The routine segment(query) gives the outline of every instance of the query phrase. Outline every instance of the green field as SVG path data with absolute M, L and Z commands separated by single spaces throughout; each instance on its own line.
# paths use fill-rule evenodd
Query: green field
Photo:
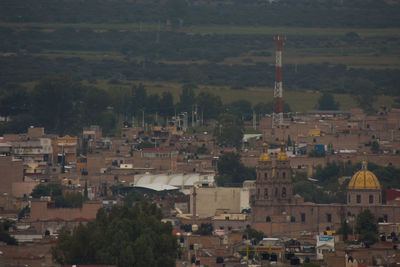
M 261 26 L 242 26 L 220 25 L 199 25 L 197 26 L 182 27 L 179 31 L 191 34 L 200 34 L 204 35 L 209 34 L 228 34 L 271 35 L 280 34 L 296 36 L 296 35 L 309 36 L 339 36 L 344 35 L 349 32 L 356 32 L 359 36 L 364 37 L 395 36 L 400 36 L 400 28 L 321 28 L 315 27 L 311 28 L 307 27 L 283 27 Z M 0 27 L 24 29 L 34 28 L 46 30 L 66 28 L 82 29 L 87 28 L 97 30 L 109 30 L 132 31 L 170 31 L 172 29 L 162 24 L 131 23 L 121 24 L 111 24 L 71 23 L 18 23 L 0 22 Z

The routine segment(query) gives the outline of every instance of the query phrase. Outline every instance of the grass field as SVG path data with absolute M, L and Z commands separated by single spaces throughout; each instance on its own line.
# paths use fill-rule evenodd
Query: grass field
M 200 25 L 196 26 L 184 27 L 178 30 L 190 34 L 240 34 L 269 35 L 280 34 L 296 36 L 296 35 L 311 36 L 337 36 L 344 35 L 349 32 L 355 32 L 362 37 L 385 36 L 400 36 L 400 28 L 394 28 L 319 28 L 315 27 L 311 28 L 303 27 L 283 27 L 261 26 L 242 26 L 220 25 Z M 97 24 L 79 23 L 75 24 L 67 23 L 54 23 L 50 24 L 46 23 L 18 23 L 0 22 L 0 27 L 17 28 L 36 28 L 46 30 L 65 28 L 72 28 L 79 29 L 88 28 L 98 30 L 110 30 L 133 31 L 170 31 L 170 28 L 161 24 L 130 23 L 122 24 Z

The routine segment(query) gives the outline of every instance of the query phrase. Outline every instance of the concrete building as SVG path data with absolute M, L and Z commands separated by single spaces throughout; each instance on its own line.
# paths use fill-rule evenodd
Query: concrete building
M 240 214 L 245 209 L 249 209 L 252 198 L 254 195 L 255 185 L 255 181 L 245 181 L 243 187 L 196 187 L 196 195 L 194 196 L 192 188 L 190 196 L 191 211 L 194 211 L 193 203 L 196 203 L 196 216 L 201 218 L 210 217 L 221 214 L 229 213 L 230 214 Z

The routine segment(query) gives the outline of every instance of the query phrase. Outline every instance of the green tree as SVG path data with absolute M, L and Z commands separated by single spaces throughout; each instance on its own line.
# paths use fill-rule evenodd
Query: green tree
M 218 170 L 218 175 L 216 178 L 218 186 L 223 186 L 230 183 L 239 184 L 243 183 L 244 180 L 256 180 L 256 172 L 254 168 L 249 168 L 243 165 L 243 164 L 240 160 L 240 155 L 235 153 L 230 152 L 222 155 L 218 160 L 217 166 Z
M 0 115 L 5 117 L 6 121 L 8 120 L 8 117 L 18 115 L 28 111 L 30 102 L 29 101 L 29 96 L 26 88 L 16 84 L 10 84 L 0 88 Z
M 14 227 L 15 222 L 11 222 L 11 221 L 6 220 L 2 222 L 0 222 L 0 241 L 5 243 L 8 245 L 18 245 L 18 243 L 16 239 L 9 234 L 9 228 Z
M 214 136 L 216 136 L 218 144 L 221 146 L 230 147 L 234 147 L 239 150 L 241 148 L 243 136 L 244 132 L 243 121 L 238 118 L 234 115 L 228 114 L 222 114 L 219 118 L 216 126 L 214 130 Z
M 377 240 L 378 227 L 377 220 L 374 215 L 369 209 L 364 210 L 358 214 L 356 222 L 356 230 L 357 232 L 360 236 L 360 241 L 371 244 L 375 243 L 378 239 Z
M 222 102 L 220 97 L 207 92 L 202 92 L 196 97 L 196 102 L 198 106 L 198 110 L 202 115 L 203 113 L 204 120 L 214 119 L 218 118 L 222 108 Z
M 31 194 L 32 197 L 35 198 L 39 198 L 43 196 L 49 196 L 54 197 L 63 195 L 62 194 L 62 189 L 61 185 L 57 184 L 47 184 L 49 185 L 38 184 L 33 190 Z
M 339 105 L 335 100 L 333 95 L 329 93 L 325 93 L 325 91 L 318 100 L 318 109 L 321 110 L 337 110 L 339 109 Z
M 243 120 L 251 120 L 252 118 L 253 111 L 252 108 L 250 101 L 246 100 L 240 100 L 232 102 L 230 105 L 227 105 L 227 112 L 232 114 Z
M 352 89 L 353 95 L 354 93 L 353 97 L 357 102 L 359 107 L 363 109 L 366 113 L 371 114 L 375 112 L 375 110 L 373 106 L 374 99 L 376 98 L 376 86 L 372 81 L 363 79 L 357 79 L 354 84 Z
M 176 237 L 172 235 L 172 227 L 170 223 L 165 223 L 161 222 L 162 215 L 160 210 L 153 204 L 146 202 L 141 202 L 132 207 L 125 206 L 121 207 L 113 207 L 109 212 L 101 208 L 98 212 L 95 220 L 90 222 L 86 225 L 80 225 L 72 231 L 65 228 L 59 233 L 59 237 L 56 244 L 52 249 L 52 253 L 54 260 L 61 264 L 80 264 L 84 265 L 97 264 L 104 264 L 122 266 L 163 266 L 170 267 L 175 266 L 175 260 L 178 247 Z
M 377 141 L 373 141 L 371 144 L 371 152 L 375 154 L 379 153 L 380 151 L 380 146 L 378 142 Z
M 337 233 L 343 235 L 343 239 L 344 241 L 348 240 L 348 234 L 352 231 L 350 226 L 348 224 L 346 220 L 344 220 L 341 225 L 341 226 L 338 231 Z
M 196 87 L 196 86 L 189 84 L 185 84 L 182 89 L 182 94 L 181 92 L 179 103 L 177 104 L 177 108 L 179 112 L 184 112 L 182 111 L 190 112 L 192 109 L 196 101 L 196 98 L 194 90 Z
M 72 81 L 69 77 L 63 76 L 57 76 L 41 80 L 38 85 L 34 87 L 32 94 L 32 113 L 39 124 L 44 127 L 49 131 L 64 135 L 68 130 L 68 132 L 75 128 L 78 121 L 77 118 L 78 114 L 77 103 L 81 89 L 80 85 Z
M 173 97 L 171 93 L 167 91 L 168 92 L 163 92 L 161 98 L 159 102 L 159 111 L 160 115 L 162 115 L 166 117 L 171 116 L 174 114 L 174 110 Z
M 80 120 L 82 125 L 87 126 L 93 124 L 97 125 L 102 123 L 104 112 L 109 105 L 111 104 L 109 100 L 109 95 L 105 91 L 100 89 L 93 86 L 82 87 L 82 95 L 81 99 L 79 103 L 81 113 Z
M 147 100 L 147 92 L 143 84 L 140 83 L 139 85 L 135 85 L 132 87 L 130 105 L 130 114 L 133 115 L 137 116 L 141 115 L 142 110 L 144 110 L 146 106 Z
M 257 243 L 261 241 L 264 237 L 265 236 L 264 232 L 260 231 L 258 231 L 252 228 L 248 225 L 246 226 L 245 232 L 247 233 L 249 241 L 250 240 L 255 240 L 256 242 Z

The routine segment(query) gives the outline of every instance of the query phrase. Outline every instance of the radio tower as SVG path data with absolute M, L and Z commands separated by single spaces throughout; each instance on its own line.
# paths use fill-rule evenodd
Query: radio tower
M 275 35 L 274 37 L 276 48 L 276 70 L 275 83 L 273 99 L 273 111 L 272 128 L 279 128 L 283 123 L 283 97 L 282 74 L 282 50 L 283 44 L 286 39 L 286 37 L 282 35 Z

